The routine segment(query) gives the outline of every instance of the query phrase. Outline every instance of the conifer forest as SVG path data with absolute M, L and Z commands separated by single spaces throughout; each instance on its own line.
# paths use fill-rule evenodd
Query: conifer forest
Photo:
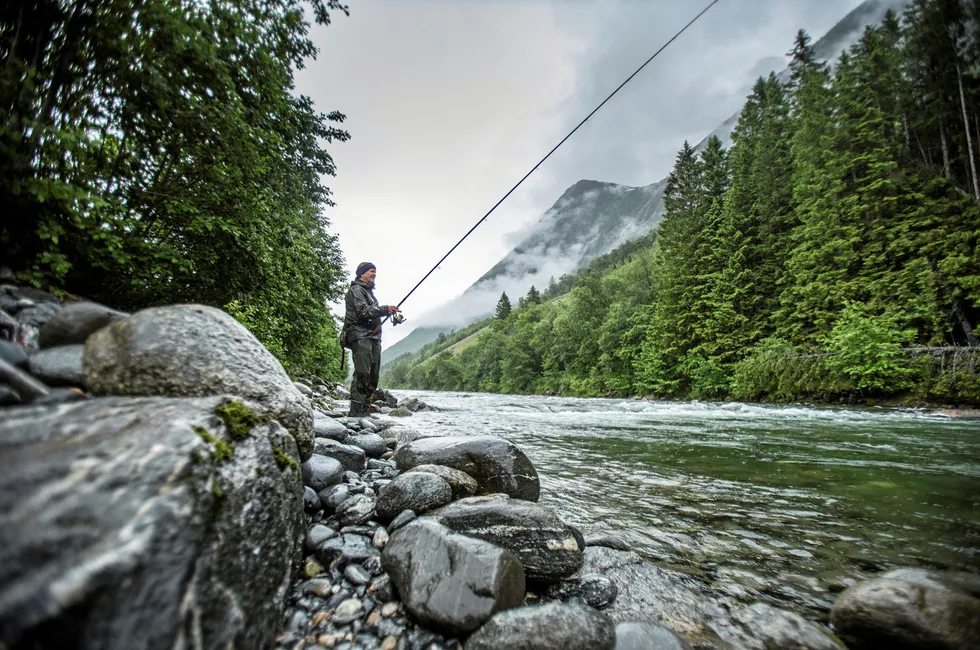
M 758 78 L 744 105 L 729 148 L 715 137 L 699 149 L 683 143 L 666 187 L 664 218 L 656 230 L 594 261 L 588 268 L 517 299 L 502 295 L 494 316 L 389 363 L 381 381 L 393 387 L 520 393 L 778 401 L 919 402 L 977 404 L 980 398 L 980 183 L 980 1 L 916 0 L 902 16 L 890 13 L 833 62 L 816 60 L 809 35 L 801 29 L 792 46 L 789 79 Z

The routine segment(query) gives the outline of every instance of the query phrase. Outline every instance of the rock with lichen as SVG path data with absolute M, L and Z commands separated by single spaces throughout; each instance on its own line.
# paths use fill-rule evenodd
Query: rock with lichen
M 122 648 L 267 648 L 273 646 L 296 555 L 304 533 L 303 493 L 294 438 L 277 422 L 263 417 L 247 404 L 222 397 L 180 399 L 159 397 L 107 397 L 56 406 L 31 406 L 8 410 L 0 420 L 0 510 L 5 516 L 0 532 L 0 648 L 77 647 L 81 637 L 87 647 Z
M 277 359 L 243 326 L 231 316 L 216 308 L 200 305 L 171 305 L 145 309 L 119 320 L 91 335 L 85 343 L 84 368 L 85 387 L 96 395 L 152 395 L 175 396 L 237 395 L 260 405 L 264 414 L 280 422 L 294 437 L 302 461 L 313 453 L 313 413 L 309 402 L 292 382 Z

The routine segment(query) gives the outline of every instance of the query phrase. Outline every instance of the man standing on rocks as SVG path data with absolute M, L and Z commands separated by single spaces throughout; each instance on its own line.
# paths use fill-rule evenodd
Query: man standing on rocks
M 351 393 L 350 416 L 365 415 L 371 397 L 378 386 L 381 356 L 381 317 L 401 311 L 394 305 L 379 305 L 373 293 L 376 267 L 372 262 L 362 262 L 357 266 L 355 279 L 351 283 L 345 298 L 346 313 L 342 334 L 342 344 L 352 350 L 354 366 L 354 375 L 351 385 Z

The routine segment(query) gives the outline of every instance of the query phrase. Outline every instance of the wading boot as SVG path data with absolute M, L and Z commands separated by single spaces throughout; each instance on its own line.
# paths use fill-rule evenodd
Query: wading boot
M 351 400 L 350 404 L 349 417 L 361 417 L 367 414 L 366 413 L 363 403 Z

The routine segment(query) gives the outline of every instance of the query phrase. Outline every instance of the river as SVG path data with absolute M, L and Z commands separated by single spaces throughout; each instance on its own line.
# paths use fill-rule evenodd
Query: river
M 443 411 L 417 413 L 407 423 L 421 430 L 456 435 L 496 434 L 514 442 L 531 458 L 541 479 L 541 502 L 586 533 L 610 533 L 623 539 L 638 552 L 658 564 L 703 578 L 727 598 L 748 602 L 760 599 L 824 619 L 838 592 L 855 581 L 900 566 L 980 571 L 980 419 L 957 418 L 915 410 L 840 408 L 730 403 L 668 402 L 418 391 L 411 393 Z

